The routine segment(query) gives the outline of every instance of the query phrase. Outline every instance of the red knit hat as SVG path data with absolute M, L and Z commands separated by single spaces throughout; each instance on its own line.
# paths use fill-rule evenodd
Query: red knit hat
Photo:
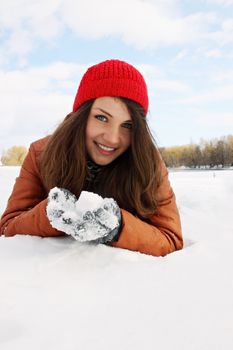
M 73 112 L 75 112 L 80 106 L 82 104 L 88 100 L 105 96 L 124 97 L 132 100 L 141 105 L 147 114 L 148 108 L 148 98 L 147 87 L 144 78 L 138 70 L 131 65 L 123 61 L 113 59 L 104 61 L 89 68 L 83 76 L 76 95 L 73 106 Z

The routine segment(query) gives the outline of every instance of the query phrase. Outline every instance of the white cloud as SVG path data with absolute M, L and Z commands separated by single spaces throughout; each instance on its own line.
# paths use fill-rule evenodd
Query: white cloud
M 213 44 L 211 48 L 205 45 L 205 46 L 198 47 L 193 50 L 193 52 L 190 50 L 188 58 L 193 60 L 193 62 L 199 61 L 201 65 L 203 61 L 203 59 L 210 59 L 208 60 L 214 62 L 215 59 L 220 59 L 219 62 L 225 62 L 222 60 L 232 60 L 233 56 L 232 46 L 231 48 L 229 45 L 226 47 L 219 45 L 218 45 L 217 41 L 220 40 L 219 36 L 217 40 L 216 36 L 214 40 L 215 41 L 214 46 Z
M 233 42 L 233 19 L 226 19 L 228 20 L 224 20 L 220 25 L 220 29 L 206 34 L 206 38 L 212 41 L 217 43 L 220 47 L 222 47 Z
M 233 81 L 233 69 L 229 69 L 225 71 L 216 72 L 216 73 L 213 78 L 213 80 L 218 81 Z
M 179 51 L 175 57 L 171 60 L 171 63 L 175 63 L 182 60 L 186 57 L 187 57 L 189 52 L 188 51 L 187 49 L 182 49 L 184 50 Z
M 50 91 L 59 91 L 61 82 L 63 83 L 64 81 L 69 82 L 77 81 L 81 76 L 87 66 L 70 63 L 57 62 L 47 66 L 43 67 L 30 68 L 22 70 L 17 70 L 5 72 L 3 71 L 0 72 L 0 92 L 2 96 L 6 93 L 23 94 L 26 92 L 30 94 L 31 92 L 32 94 Z
M 159 91 L 159 90 L 163 90 L 171 92 L 181 93 L 188 92 L 190 91 L 190 87 L 185 83 L 181 81 L 177 80 L 158 79 L 151 83 L 150 82 L 150 87 Z
M 205 56 L 208 57 L 219 58 L 223 56 L 222 52 L 218 49 L 211 49 L 213 50 L 208 50 L 205 52 Z
M 220 5 L 229 6 L 233 5 L 233 0 L 205 0 L 207 3 Z
M 14 55 L 18 55 L 22 59 L 35 48 L 38 46 L 38 40 L 51 41 L 59 35 L 64 27 L 58 15 L 60 0 L 52 0 L 48 1 L 44 0 L 37 1 L 33 0 L 12 0 L 8 1 L 0 1 L 0 25 L 2 29 L 2 36 L 4 33 L 7 38 L 2 46 L 0 54 L 5 56 L 5 63 L 7 60 L 7 56 Z
M 94 39 L 106 36 L 114 36 L 121 37 L 124 42 L 140 49 L 153 47 L 157 47 L 161 45 L 171 45 L 189 43 L 196 40 L 206 32 L 211 24 L 215 21 L 215 15 L 207 13 L 198 13 L 183 17 L 179 14 L 171 12 L 161 6 L 155 2 L 145 2 L 137 0 L 120 0 L 116 2 L 110 2 L 105 0 L 93 1 L 86 1 L 81 4 L 77 2 L 75 6 L 72 0 L 67 0 L 63 5 L 63 19 L 67 26 L 71 28 L 76 34 Z M 83 15 L 88 12 L 88 21 L 86 15 Z M 99 11 L 100 8 L 105 10 Z M 91 7 L 92 11 L 88 11 Z
M 153 96 L 155 91 L 157 92 L 161 90 L 169 91 L 179 93 L 190 92 L 191 88 L 189 88 L 191 87 L 181 80 L 177 80 L 167 79 L 164 77 L 165 73 L 161 69 L 154 65 L 148 64 L 141 64 L 139 65 L 135 65 L 136 68 L 142 73 L 145 78 L 146 82 L 147 83 L 149 92 L 150 92 Z
M 11 0 L 6 2 L 2 1 L 0 3 L 0 22 L 3 27 L 10 29 L 16 28 L 22 25 L 25 25 L 29 28 L 34 25 L 33 22 L 37 24 L 41 21 L 48 24 L 49 20 L 56 18 L 56 15 L 62 0 L 42 0 L 38 1 L 34 0 Z
M 97 1 L 91 0 L 49 0 L 38 1 L 34 0 L 11 0 L 0 3 L 0 25 L 7 35 L 2 51 L 5 55 L 18 55 L 21 59 L 34 49 L 38 47 L 38 43 L 42 40 L 53 44 L 67 28 L 80 37 L 92 39 L 97 39 L 111 36 L 122 39 L 125 43 L 139 49 L 156 48 L 160 46 L 180 45 L 187 45 L 205 40 L 218 40 L 223 37 L 228 40 L 232 31 L 230 20 L 223 22 L 221 30 L 210 36 L 213 24 L 219 24 L 219 20 L 214 13 L 202 12 L 183 15 L 178 1 L 163 1 L 121 0 L 115 1 L 101 0 Z
M 21 56 L 23 56 L 29 53 L 33 48 L 34 47 L 33 38 L 29 31 L 24 30 L 21 28 L 19 28 L 11 34 L 4 49 L 8 54 L 15 54 L 15 53 Z
M 149 77 L 156 77 L 162 74 L 161 69 L 158 67 L 154 65 L 148 64 L 134 64 L 134 65 L 143 75 L 143 76 L 147 75 Z
M 190 104 L 212 102 L 228 100 L 232 101 L 233 99 L 233 84 L 231 83 L 232 84 L 228 84 L 221 86 L 215 88 L 210 91 L 197 94 L 187 98 L 174 101 L 177 103 L 188 104 Z
M 16 143 L 17 138 L 26 139 L 41 137 L 49 131 L 53 130 L 57 123 L 61 120 L 71 111 L 74 98 L 78 85 L 79 81 L 87 66 L 58 62 L 45 67 L 11 71 L 8 72 L 0 71 L 0 93 L 1 97 L 0 112 L 0 149 L 6 147 L 15 138 Z
M 207 112 L 203 113 L 197 114 L 196 118 L 197 124 L 201 127 L 207 127 L 216 128 L 220 127 L 221 129 L 224 127 L 228 127 L 233 128 L 233 112 L 229 113 L 225 112 L 220 113 L 212 112 Z

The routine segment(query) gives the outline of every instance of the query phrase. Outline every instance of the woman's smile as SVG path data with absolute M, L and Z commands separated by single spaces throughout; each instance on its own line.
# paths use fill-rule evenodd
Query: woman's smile
M 100 143 L 95 142 L 96 146 L 97 146 L 99 151 L 103 154 L 107 154 L 105 155 L 112 154 L 115 150 L 116 148 L 109 147 Z

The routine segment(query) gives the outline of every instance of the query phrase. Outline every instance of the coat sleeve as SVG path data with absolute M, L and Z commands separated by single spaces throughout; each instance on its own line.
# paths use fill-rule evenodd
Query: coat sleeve
M 183 243 L 181 225 L 178 209 L 176 204 L 175 195 L 168 179 L 168 171 L 163 163 L 162 170 L 162 180 L 158 190 L 158 202 L 159 204 L 156 212 L 149 222 L 145 222 L 125 210 L 121 209 L 122 215 L 122 230 L 117 242 L 112 243 L 112 246 L 131 250 L 155 256 L 163 256 L 174 251 L 183 248 Z
M 58 236 L 64 234 L 54 229 L 50 224 L 46 214 L 47 198 L 47 192 L 44 187 L 39 173 L 37 161 L 37 152 L 33 143 L 32 144 L 21 168 L 20 174 L 17 178 L 11 195 L 8 201 L 6 210 L 4 212 L 0 221 L 0 234 L 4 234 L 6 236 L 13 236 L 16 234 L 26 234 L 42 236 Z

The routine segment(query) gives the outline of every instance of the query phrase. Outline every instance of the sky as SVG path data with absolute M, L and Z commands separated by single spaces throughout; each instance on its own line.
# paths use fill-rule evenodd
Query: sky
M 74 1 L 68 0 L 9 0 L 0 2 L 0 153 L 14 145 L 24 145 L 28 147 L 30 143 L 52 132 L 72 109 L 73 102 L 81 77 L 88 67 L 104 60 L 113 58 L 126 61 L 140 70 L 146 81 L 149 93 L 149 105 L 148 122 L 158 145 L 164 147 L 200 142 L 201 138 L 207 140 L 233 134 L 233 0 L 197 0 L 193 1 L 165 0 L 97 0 Z

